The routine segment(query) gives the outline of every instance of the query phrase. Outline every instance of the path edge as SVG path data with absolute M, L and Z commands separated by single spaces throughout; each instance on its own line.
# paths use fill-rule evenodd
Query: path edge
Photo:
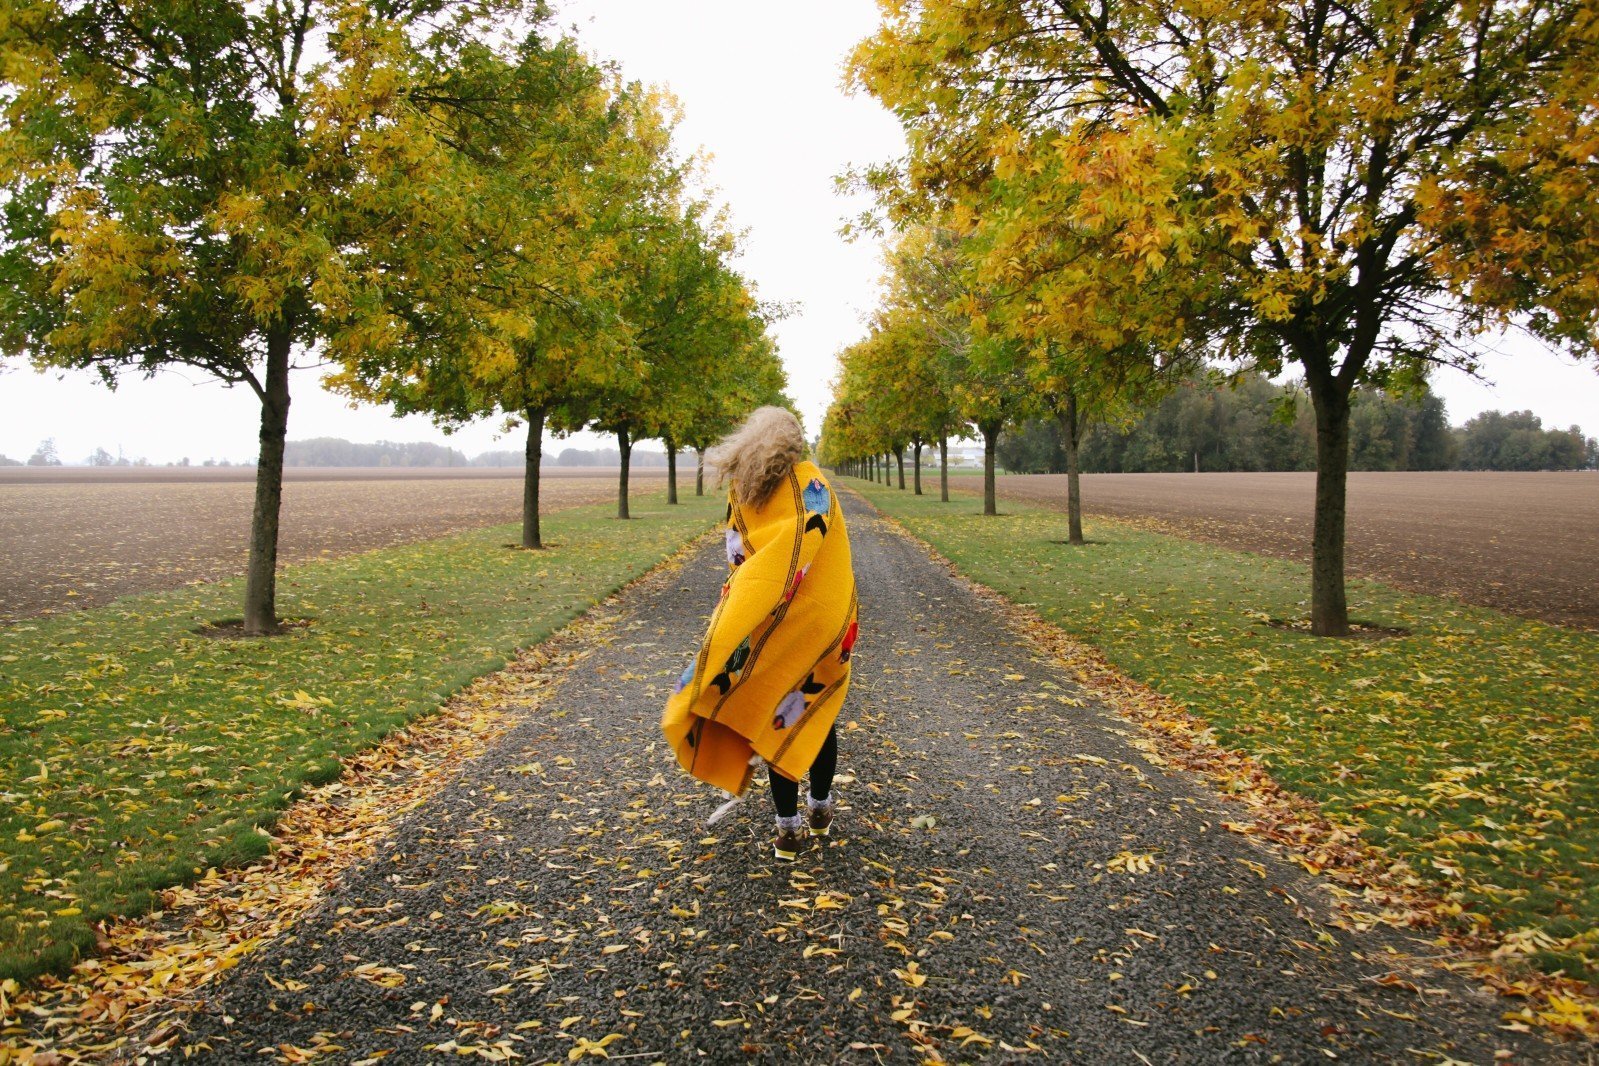
M 80 960 L 65 977 L 44 976 L 27 988 L 10 978 L 0 983 L 0 1065 L 44 1066 L 102 1059 L 110 1053 L 144 1055 L 171 1051 L 184 1034 L 183 1017 L 206 1006 L 199 990 L 275 941 L 334 892 L 350 870 L 370 857 L 412 811 L 449 786 L 469 763 L 483 755 L 557 693 L 575 665 L 593 653 L 598 638 L 625 615 L 623 600 L 641 589 L 668 581 L 718 538 L 715 527 L 699 533 L 542 640 L 518 651 L 503 667 L 475 678 L 430 712 L 416 716 L 372 746 L 342 757 L 339 778 L 304 790 L 263 833 L 272 840 L 268 856 L 244 866 L 208 870 L 202 879 L 158 891 L 159 906 L 139 916 L 118 918 L 97 933 L 96 954 Z

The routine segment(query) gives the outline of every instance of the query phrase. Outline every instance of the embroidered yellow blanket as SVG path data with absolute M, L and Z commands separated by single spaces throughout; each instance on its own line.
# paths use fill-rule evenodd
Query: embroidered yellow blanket
M 679 680 L 663 714 L 662 727 L 682 766 L 697 778 L 741 796 L 752 778 L 751 754 L 755 752 L 789 778 L 799 780 L 809 768 L 835 720 L 847 690 L 856 632 L 856 590 L 843 514 L 819 467 L 802 461 L 760 508 L 742 508 L 730 497 L 725 536 L 730 573 L 695 659 Z

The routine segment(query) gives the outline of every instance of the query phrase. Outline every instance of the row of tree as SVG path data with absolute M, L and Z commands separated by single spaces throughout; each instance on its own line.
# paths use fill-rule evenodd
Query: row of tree
M 1152 408 L 1127 425 L 1093 425 L 1086 433 L 1079 454 L 1083 472 L 1266 471 L 1310 471 L 1315 469 L 1315 420 L 1301 390 L 1252 374 L 1226 384 L 1194 378 L 1173 389 Z M 1599 465 L 1599 440 L 1584 437 L 1579 427 L 1547 430 L 1532 412 L 1484 412 L 1459 427 L 1450 427 L 1442 400 L 1427 389 L 1412 399 L 1364 389 L 1353 398 L 1350 425 L 1350 469 L 1360 471 L 1435 470 L 1457 469 L 1523 471 L 1584 469 Z M 1067 452 L 1059 422 L 1037 418 L 1006 429 L 999 438 L 996 455 L 1002 468 L 1017 473 L 1065 473 Z
M 353 442 L 339 438 L 322 437 L 285 443 L 285 467 L 388 467 L 411 468 L 523 467 L 526 463 L 525 451 L 498 450 L 486 451 L 469 458 L 461 451 L 431 442 Z M 546 459 L 544 464 L 560 467 L 619 469 L 622 460 L 618 449 L 587 449 L 565 448 L 552 460 Z M 0 466 L 63 466 L 54 438 L 46 438 L 24 462 L 0 454 Z M 101 446 L 77 465 L 96 467 L 149 467 L 149 459 L 113 455 Z M 682 454 L 670 457 L 661 451 L 641 450 L 632 453 L 630 465 L 654 468 L 672 467 Z M 249 466 L 226 459 L 205 459 L 200 465 L 207 467 Z M 697 491 L 703 495 L 703 450 L 698 459 Z M 187 457 L 165 465 L 188 467 L 191 463 Z
M 340 438 L 323 437 L 286 442 L 285 465 L 291 467 L 392 467 L 407 468 L 526 467 L 526 450 L 489 450 L 470 457 L 459 450 L 433 442 L 353 442 Z M 618 449 L 580 449 L 567 447 L 555 456 L 542 456 L 544 466 L 619 468 L 623 457 Z M 667 467 L 670 458 L 662 451 L 638 449 L 629 452 L 629 467 Z
M 1278 375 L 1297 366 L 1314 416 L 1316 487 L 1311 624 L 1318 635 L 1348 633 L 1343 528 L 1353 397 L 1364 388 L 1413 393 L 1435 364 L 1472 365 L 1472 338 L 1484 330 L 1521 327 L 1588 358 L 1599 352 L 1599 212 L 1593 179 L 1599 132 L 1592 71 L 1599 68 L 1599 2 L 1584 0 L 1491 4 L 1427 0 L 1136 3 L 1125 0 L 925 0 L 886 7 L 882 27 L 853 54 L 851 79 L 896 114 L 908 140 L 905 157 L 853 175 L 880 205 L 864 223 L 894 228 L 885 297 L 866 339 L 848 350 L 827 428 L 829 457 L 858 467 L 897 442 L 972 424 L 992 449 L 1003 425 L 1041 416 L 1059 420 L 1072 475 L 1088 423 L 1120 423 L 1205 363 Z M 931 375 L 913 403 L 884 404 L 882 391 Z M 1071 540 L 1080 539 L 1076 477 L 1069 477 Z
M 535 0 L 438 0 L 355 4 L 308 0 L 129 5 L 112 0 L 17 0 L 0 21 L 0 108 L 0 350 L 43 367 L 91 368 L 112 386 L 120 374 L 183 365 L 251 389 L 261 402 L 260 442 L 245 609 L 248 634 L 273 632 L 279 507 L 294 360 L 335 365 L 330 385 L 351 397 L 429 414 L 445 427 L 494 416 L 527 426 L 523 544 L 538 548 L 538 468 L 542 434 L 591 427 L 617 434 L 622 465 L 618 512 L 627 516 L 626 459 L 639 438 L 702 449 L 752 405 L 780 400 L 784 379 L 767 327 L 772 315 L 734 268 L 735 241 L 724 220 L 691 192 L 693 174 L 671 145 L 675 108 L 660 92 L 622 81 L 549 29 L 549 8 Z
M 54 438 L 45 438 L 26 461 L 14 460 L 0 453 L 0 467 L 11 466 L 58 467 L 65 465 L 61 459 Z M 84 459 L 81 465 L 96 467 L 148 467 L 152 465 L 146 457 L 131 458 L 119 454 L 114 456 L 103 447 L 98 447 Z M 202 466 L 228 466 L 233 465 L 227 460 L 206 459 Z M 186 456 L 180 462 L 166 464 L 189 467 L 190 461 Z
M 523 467 L 526 463 L 526 451 L 491 450 L 469 457 L 459 450 L 432 442 L 353 442 L 339 438 L 322 437 L 287 442 L 285 460 L 287 466 L 322 467 Z M 567 447 L 554 457 L 543 457 L 544 466 L 619 468 L 623 457 L 619 449 L 581 449 Z M 668 467 L 669 457 L 662 451 L 640 449 L 629 453 L 629 466 Z

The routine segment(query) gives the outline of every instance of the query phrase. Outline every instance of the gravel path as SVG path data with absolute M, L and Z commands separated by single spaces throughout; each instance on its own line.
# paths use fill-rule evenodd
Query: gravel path
M 1319 891 L 1308 874 L 1218 827 L 1226 805 L 1185 775 L 1157 770 L 1127 742 L 1134 727 L 1094 707 L 1058 669 L 1032 658 L 990 609 L 846 494 L 861 593 L 862 640 L 841 739 L 841 812 L 830 843 L 780 867 L 769 858 L 770 814 L 764 787 L 714 829 L 703 823 L 720 798 L 678 771 L 656 729 L 660 705 L 697 639 L 723 576 L 719 543 L 633 595 L 602 645 L 544 706 L 456 784 L 404 820 L 385 850 L 297 931 L 238 968 L 193 1020 L 187 1048 L 209 1061 L 242 1062 L 319 1050 L 333 1061 L 440 1062 L 468 1049 L 547 1062 L 587 1051 L 646 1061 L 886 1061 L 1010 1059 L 1019 1050 L 1052 1062 L 1427 1061 L 1444 1055 L 1474 1063 L 1548 1061 L 1554 1050 L 1497 1028 L 1501 1004 L 1432 967 L 1407 967 L 1402 942 L 1386 934 L 1353 935 L 1324 925 Z

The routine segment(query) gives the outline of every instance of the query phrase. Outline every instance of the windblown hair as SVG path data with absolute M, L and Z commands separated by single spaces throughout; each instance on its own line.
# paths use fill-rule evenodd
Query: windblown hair
M 706 461 L 718 470 L 718 485 L 731 480 L 734 494 L 741 506 L 758 507 L 767 500 L 805 455 L 806 446 L 799 422 L 791 412 L 782 407 L 766 406 L 755 410 L 740 427 L 725 437 L 707 452 Z

